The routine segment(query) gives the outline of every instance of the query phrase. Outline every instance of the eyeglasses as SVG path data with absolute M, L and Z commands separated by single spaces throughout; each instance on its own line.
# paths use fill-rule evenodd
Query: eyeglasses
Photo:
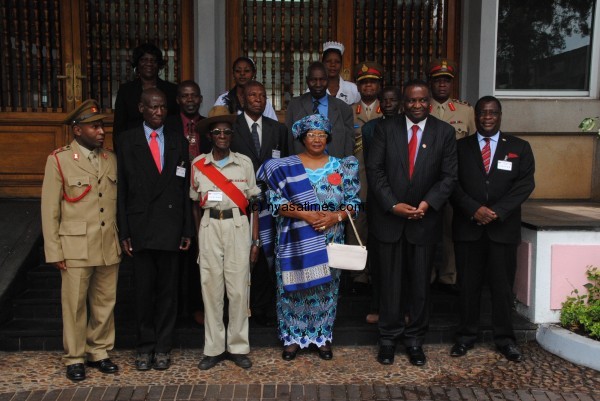
M 220 129 L 216 128 L 210 131 L 210 133 L 211 135 L 216 136 L 223 134 L 227 136 L 229 136 L 233 134 L 235 132 L 231 129 Z
M 328 135 L 329 134 L 324 133 L 320 133 L 308 132 L 306 135 L 307 138 L 314 139 L 326 139 Z
M 491 116 L 496 117 L 500 115 L 501 113 L 501 112 L 493 110 L 482 110 L 477 113 L 478 116 Z

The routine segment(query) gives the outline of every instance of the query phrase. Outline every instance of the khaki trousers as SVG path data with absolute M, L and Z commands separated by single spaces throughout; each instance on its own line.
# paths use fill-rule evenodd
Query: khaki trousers
M 233 354 L 246 354 L 250 352 L 248 333 L 249 325 L 248 321 L 249 313 L 248 307 L 249 275 L 250 232 L 248 219 L 244 216 L 239 216 L 239 210 L 235 209 L 233 218 L 222 220 L 210 218 L 207 210 L 203 215 L 199 234 L 199 259 L 202 294 L 205 310 L 205 333 L 204 356 L 217 356 L 226 351 Z M 229 302 L 227 331 L 223 321 L 224 297 L 225 292 Z
M 107 351 L 112 350 L 114 346 L 115 334 L 114 317 L 113 313 L 115 304 L 119 264 L 107 266 L 85 267 L 68 268 L 61 271 L 62 283 L 61 294 L 63 329 L 63 342 L 65 353 L 63 360 L 64 364 L 68 365 L 85 362 L 86 356 L 88 361 L 96 361 L 108 358 Z M 86 300 L 89 305 L 89 317 L 87 307 Z

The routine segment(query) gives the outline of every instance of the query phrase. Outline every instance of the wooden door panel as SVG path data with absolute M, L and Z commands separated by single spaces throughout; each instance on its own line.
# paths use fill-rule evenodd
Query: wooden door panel
M 45 125 L 29 125 L 25 124 L 8 126 L 0 125 L 0 149 L 6 149 L 0 161 L 0 196 L 7 197 L 40 197 L 46 159 L 53 150 L 63 145 L 64 141 L 64 126 L 60 123 L 50 121 Z
M 109 115 L 105 120 L 106 134 L 105 147 L 112 147 L 112 109 L 119 84 L 135 78 L 135 74 L 130 63 L 133 49 L 142 43 L 151 42 L 163 50 L 168 63 L 162 74 L 163 78 L 174 82 L 193 78 L 193 0 L 41 0 L 30 2 L 7 0 L 0 3 L 0 45 L 5 50 L 0 56 L 0 149 L 9 149 L 0 160 L 0 197 L 36 197 L 40 195 L 46 158 L 53 150 L 71 142 L 70 128 L 62 124 L 67 115 L 85 99 L 94 98 L 99 101 L 103 112 Z

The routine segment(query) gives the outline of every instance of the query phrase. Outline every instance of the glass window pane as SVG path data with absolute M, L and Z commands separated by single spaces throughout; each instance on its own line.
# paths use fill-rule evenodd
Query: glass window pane
M 496 66 L 496 90 L 518 90 L 589 91 L 594 13 L 596 0 L 499 0 L 498 39 Z

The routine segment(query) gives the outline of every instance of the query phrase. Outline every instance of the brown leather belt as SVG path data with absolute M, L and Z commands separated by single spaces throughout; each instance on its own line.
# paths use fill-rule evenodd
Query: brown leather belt
M 229 210 L 224 210 L 212 209 L 211 207 L 210 212 L 210 218 L 218 219 L 222 220 L 227 219 L 229 219 L 233 217 L 233 209 L 237 209 L 238 208 L 227 209 Z

